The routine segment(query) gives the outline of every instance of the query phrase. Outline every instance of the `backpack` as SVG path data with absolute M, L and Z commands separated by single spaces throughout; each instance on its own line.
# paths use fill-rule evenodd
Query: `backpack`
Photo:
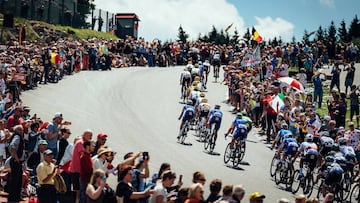
M 62 194 L 66 193 L 67 189 L 64 179 L 58 174 L 54 177 L 54 184 L 55 188 L 58 193 Z

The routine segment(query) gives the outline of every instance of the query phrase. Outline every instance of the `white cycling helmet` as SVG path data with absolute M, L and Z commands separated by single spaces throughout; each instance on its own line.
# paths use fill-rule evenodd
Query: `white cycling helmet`
M 314 136 L 311 134 L 307 134 L 305 138 L 306 141 L 313 141 Z

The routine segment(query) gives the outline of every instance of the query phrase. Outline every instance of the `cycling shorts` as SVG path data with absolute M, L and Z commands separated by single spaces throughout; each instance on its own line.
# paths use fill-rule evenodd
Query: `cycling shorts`
M 183 78 L 182 82 L 182 86 L 189 85 L 190 83 L 190 77 L 188 78 Z
M 221 125 L 222 118 L 217 116 L 213 116 L 211 117 L 209 123 L 211 127 L 213 123 L 214 125 L 215 123 L 215 130 L 218 131 Z
M 200 118 L 204 117 L 208 117 L 209 113 L 209 111 L 200 111 Z
M 244 128 L 240 128 L 236 130 L 233 135 L 233 138 L 236 139 L 241 138 L 239 139 L 243 140 L 247 138 L 247 134 L 248 134 L 246 129 Z
M 332 147 L 322 147 L 320 151 L 319 152 L 322 157 L 326 157 L 326 156 L 332 149 Z
M 298 149 L 298 147 L 299 147 L 297 143 L 293 142 L 290 142 L 290 144 L 289 142 L 285 148 L 284 153 L 286 155 L 295 155 L 297 153 Z
M 220 60 L 214 60 L 213 63 L 214 66 L 220 66 Z
M 188 121 L 192 120 L 195 116 L 195 112 L 191 110 L 186 110 L 188 111 L 185 111 L 182 121 L 184 122 L 188 120 Z
M 303 161 L 308 163 L 309 168 L 314 169 L 316 165 L 318 157 L 318 152 L 315 150 L 309 149 L 311 150 L 308 150 L 306 154 L 303 158 Z

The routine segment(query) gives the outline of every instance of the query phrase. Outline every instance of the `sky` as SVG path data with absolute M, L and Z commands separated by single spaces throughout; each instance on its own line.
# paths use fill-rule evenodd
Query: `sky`
M 213 25 L 219 30 L 224 29 L 233 22 L 233 26 L 228 31 L 230 35 L 234 35 L 234 30 L 237 29 L 240 36 L 243 36 L 247 28 L 254 27 L 265 41 L 281 36 L 284 41 L 290 41 L 294 35 L 297 41 L 302 38 L 305 29 L 310 32 L 317 30 L 320 25 L 326 28 L 330 25 L 332 19 L 338 28 L 341 21 L 345 20 L 347 28 L 356 14 L 360 19 L 360 0 L 258 0 L 254 1 L 242 0 L 95 0 L 96 9 L 106 10 L 112 13 L 120 13 L 124 12 L 135 13 L 139 16 L 140 20 L 139 29 L 139 37 L 143 37 L 147 40 L 159 39 L 163 41 L 168 40 L 177 41 L 178 29 L 181 24 L 183 28 L 190 36 L 189 39 L 197 39 L 200 33 L 207 33 L 211 30 Z

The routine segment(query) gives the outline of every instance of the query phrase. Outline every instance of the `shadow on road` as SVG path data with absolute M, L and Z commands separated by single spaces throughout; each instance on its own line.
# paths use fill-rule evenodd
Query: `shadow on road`
M 230 168 L 241 171 L 244 171 L 244 169 L 240 167 L 236 166 L 236 167 L 229 165 L 224 165 L 229 168 Z
M 218 156 L 222 155 L 218 152 L 215 152 L 205 151 L 203 152 L 210 155 Z

